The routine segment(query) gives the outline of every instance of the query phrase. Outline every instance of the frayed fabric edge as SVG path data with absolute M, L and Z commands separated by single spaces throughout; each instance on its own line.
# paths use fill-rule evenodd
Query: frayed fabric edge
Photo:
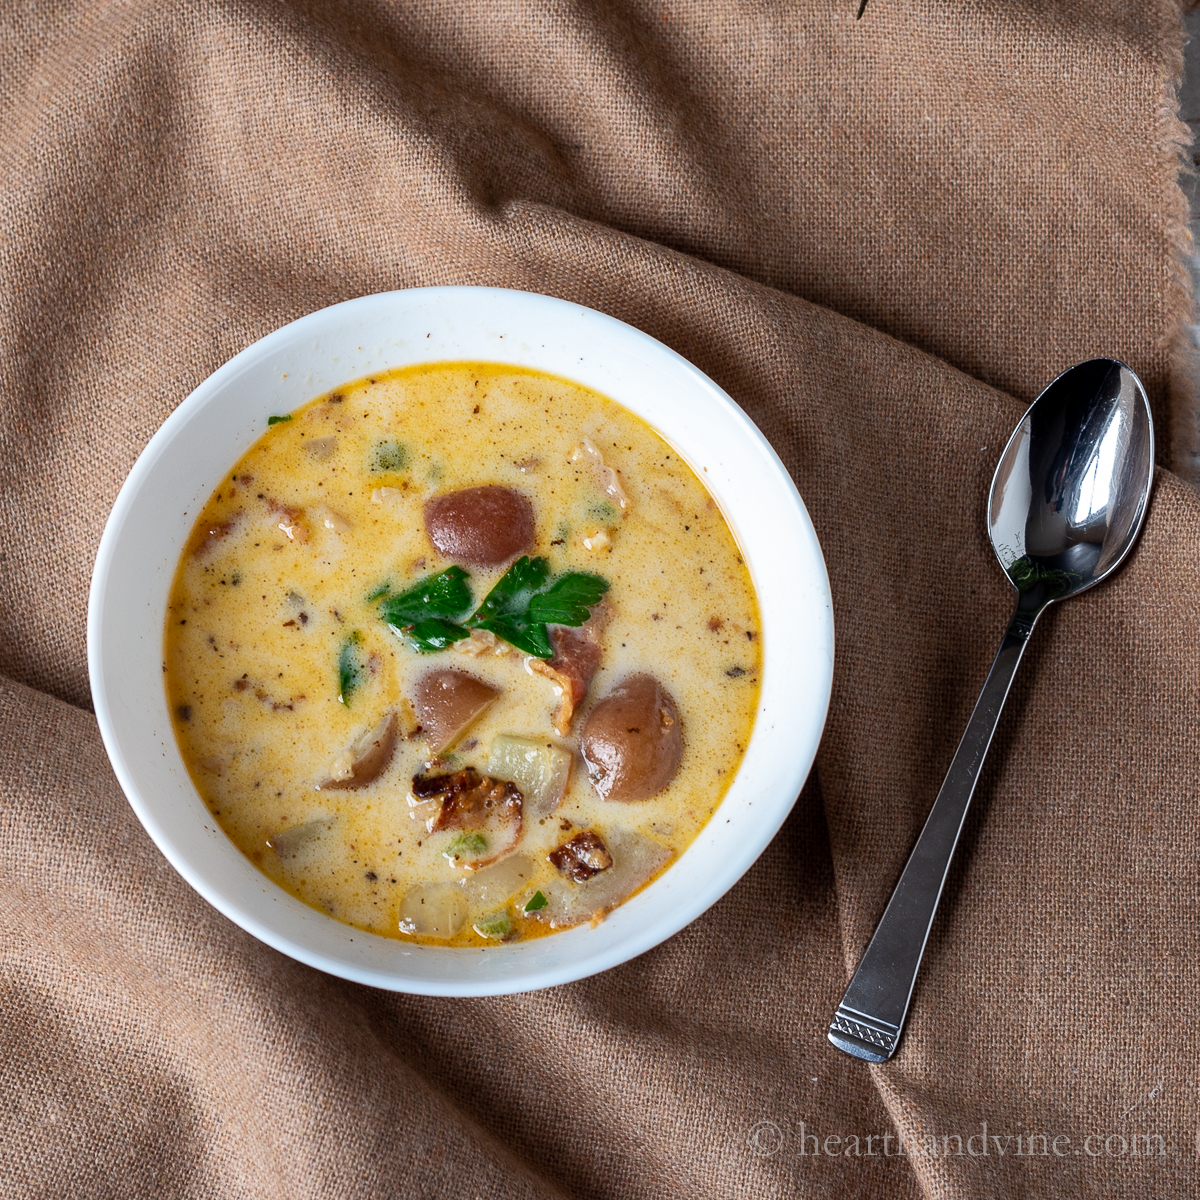
M 1166 465 L 1194 486 L 1200 486 L 1200 353 L 1195 336 L 1195 286 L 1192 268 L 1194 250 L 1189 207 L 1182 181 L 1197 174 L 1191 153 L 1193 142 L 1192 130 L 1180 117 L 1179 89 L 1183 74 L 1185 41 L 1184 4 L 1174 5 L 1174 53 L 1167 59 L 1155 143 L 1160 147 L 1165 225 L 1163 231 L 1171 257 L 1165 297 L 1169 323 L 1163 335 L 1169 363 L 1169 429 L 1164 432 Z

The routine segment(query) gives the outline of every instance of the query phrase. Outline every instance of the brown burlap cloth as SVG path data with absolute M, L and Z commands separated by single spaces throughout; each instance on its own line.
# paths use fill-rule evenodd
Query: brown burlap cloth
M 156 0 L 10 0 L 0 8 L 0 1178 L 3 1197 L 346 1197 L 1189 1196 L 1198 1185 L 1197 997 L 1200 495 L 1183 481 L 1194 446 L 1179 342 L 1191 301 L 1178 264 L 1187 239 L 1173 96 L 1183 32 L 1172 0 L 873 0 L 857 24 L 854 0 Z M 711 373 L 760 424 L 796 477 L 827 555 L 838 621 L 835 689 L 819 760 L 790 820 L 748 876 L 696 923 L 656 950 L 599 977 L 538 994 L 466 1002 L 390 995 L 321 975 L 260 945 L 189 891 L 142 832 L 113 779 L 90 712 L 83 626 L 90 567 L 113 498 L 145 441 L 196 383 L 257 337 L 304 313 L 364 292 L 446 282 L 540 290 L 605 310 L 654 334 Z M 1126 358 L 1154 397 L 1163 470 L 1140 548 L 1117 579 L 1048 615 L 1035 635 L 976 800 L 896 1060 L 871 1069 L 826 1044 L 825 1027 L 931 802 L 1000 637 L 1012 597 L 986 543 L 982 511 L 994 461 L 1024 402 L 1065 365 L 1097 353 Z

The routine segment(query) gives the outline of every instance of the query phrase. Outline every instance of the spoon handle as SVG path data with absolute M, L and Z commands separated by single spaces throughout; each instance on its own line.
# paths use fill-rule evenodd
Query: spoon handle
M 834 1045 L 852 1055 L 873 1062 L 885 1062 L 893 1055 L 905 1020 L 923 952 L 975 786 L 1011 684 L 1040 609 L 1023 608 L 1019 601 L 976 705 L 924 827 L 855 974 L 831 1022 L 827 1036 Z

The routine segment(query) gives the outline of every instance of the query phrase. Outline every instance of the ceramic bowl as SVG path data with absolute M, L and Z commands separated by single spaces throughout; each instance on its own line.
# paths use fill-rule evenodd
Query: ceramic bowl
M 568 982 L 622 963 L 670 937 L 715 903 L 752 865 L 788 815 L 814 760 L 832 687 L 833 623 L 827 575 L 815 531 L 790 477 L 764 436 L 726 393 L 684 358 L 635 328 L 595 311 L 546 296 L 488 288 L 428 288 L 364 296 L 306 316 L 264 337 L 220 368 L 179 405 L 142 452 L 118 496 L 99 547 L 88 608 L 88 660 L 97 721 L 118 780 L 151 839 L 191 886 L 232 921 L 277 950 L 332 974 L 379 987 L 422 994 L 468 996 L 519 992 Z M 764 659 L 759 710 L 744 762 L 713 819 L 666 873 L 599 924 L 484 950 L 419 945 L 377 936 L 338 922 L 288 895 L 251 864 L 213 821 L 187 773 L 172 730 L 162 677 L 164 614 L 173 573 L 198 511 L 227 470 L 262 433 L 268 414 L 287 412 L 341 384 L 387 369 L 445 360 L 494 361 L 560 374 L 606 394 L 649 422 L 691 466 L 719 503 L 742 549 L 760 600 Z

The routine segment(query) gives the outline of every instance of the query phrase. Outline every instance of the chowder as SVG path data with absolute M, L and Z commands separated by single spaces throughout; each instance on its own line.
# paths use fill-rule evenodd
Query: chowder
M 717 810 L 749 740 L 758 698 L 762 643 L 754 588 L 725 519 L 694 473 L 649 426 L 604 396 L 561 378 L 492 363 L 443 363 L 402 369 L 355 382 L 271 420 L 262 437 L 231 469 L 203 509 L 175 573 L 165 626 L 166 689 L 184 762 L 211 813 L 234 843 L 282 888 L 339 920 L 386 937 L 481 946 L 598 920 L 666 868 Z

